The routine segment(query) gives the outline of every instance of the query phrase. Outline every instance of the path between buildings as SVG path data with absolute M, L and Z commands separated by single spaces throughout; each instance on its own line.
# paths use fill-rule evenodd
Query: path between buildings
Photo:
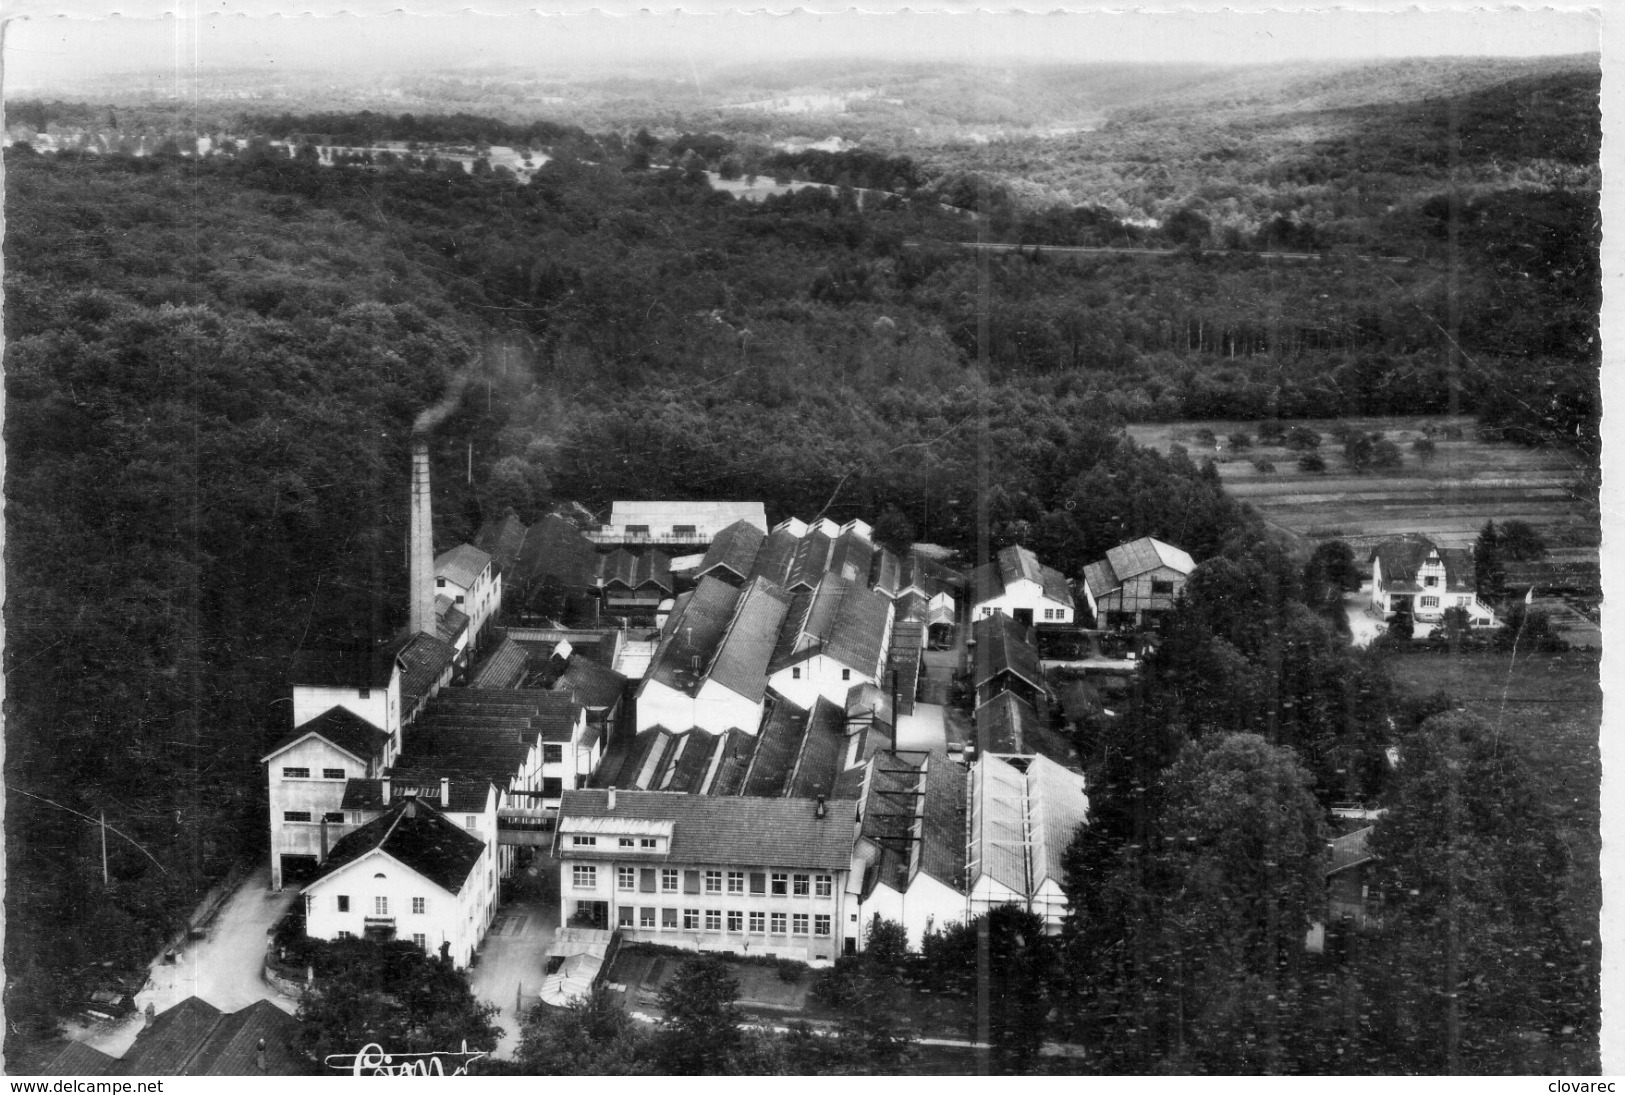
M 479 964 L 469 971 L 472 990 L 479 1001 L 494 1004 L 500 1009 L 494 1020 L 503 1034 L 492 1056 L 510 1059 L 517 1050 L 524 1012 L 533 1007 L 546 972 L 547 953 L 559 924 L 557 862 L 538 855 L 537 862 L 524 871 L 525 894 L 502 905 L 478 952 Z
M 263 964 L 270 931 L 299 895 L 296 887 L 290 886 L 280 893 L 270 891 L 270 866 L 263 864 L 245 878 L 201 928 L 205 937 L 188 942 L 178 949 L 172 962 L 162 953 L 152 963 L 146 985 L 135 997 L 137 1012 L 120 1021 L 91 1028 L 70 1029 L 70 1036 L 112 1056 L 123 1055 L 144 1025 L 144 1011 L 150 1003 L 158 1014 L 194 995 L 225 1012 L 233 1012 L 265 999 L 287 1013 L 294 1013 L 297 1003 L 280 993 L 262 978 Z

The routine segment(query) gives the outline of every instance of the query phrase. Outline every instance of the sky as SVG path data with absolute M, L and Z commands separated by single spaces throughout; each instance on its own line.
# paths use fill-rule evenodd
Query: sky
M 547 14 L 498 0 L 481 8 L 505 14 L 415 14 L 459 7 L 453 2 L 375 4 L 371 15 L 367 5 L 326 0 L 291 4 L 267 0 L 238 0 L 227 14 L 210 15 L 206 0 L 137 0 L 93 6 L 82 0 L 12 0 L 5 47 L 5 85 L 12 93 L 136 71 L 243 67 L 358 72 L 370 69 L 534 65 L 544 75 L 586 65 L 710 64 L 843 56 L 995 63 L 1014 60 L 1257 63 L 1307 59 L 1344 59 L 1450 55 L 1529 55 L 1592 52 L 1602 45 L 1602 23 L 1595 13 L 1562 4 L 1535 11 L 1468 9 L 1377 11 L 1369 0 L 1361 10 L 1248 13 L 1189 10 L 1159 14 L 1092 11 L 1076 1 L 1071 12 L 873 10 L 814 13 L 799 8 L 788 14 L 580 10 L 581 4 L 555 3 Z M 162 16 L 166 7 L 189 17 Z M 94 17 L 111 9 L 130 14 Z

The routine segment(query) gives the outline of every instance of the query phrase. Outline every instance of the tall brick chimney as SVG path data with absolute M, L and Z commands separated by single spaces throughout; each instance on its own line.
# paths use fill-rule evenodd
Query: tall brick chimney
M 409 526 L 409 579 L 410 599 L 409 626 L 412 633 L 436 634 L 435 587 L 432 504 L 428 447 L 426 437 L 414 436 L 411 447 L 412 461 L 411 507 Z

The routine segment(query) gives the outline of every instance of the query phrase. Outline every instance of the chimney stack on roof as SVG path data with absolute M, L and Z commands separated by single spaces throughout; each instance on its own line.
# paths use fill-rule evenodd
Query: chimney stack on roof
M 440 802 L 442 810 L 449 809 L 449 777 L 442 777 L 440 783 Z
M 382 803 L 387 809 L 391 799 L 391 781 L 390 777 L 386 776 L 380 780 L 380 791 Z
M 607 810 L 614 811 L 616 807 L 616 787 L 612 785 L 607 789 Z
M 815 814 L 815 818 L 820 819 L 826 818 L 827 810 L 825 796 L 819 794 L 816 799 Z

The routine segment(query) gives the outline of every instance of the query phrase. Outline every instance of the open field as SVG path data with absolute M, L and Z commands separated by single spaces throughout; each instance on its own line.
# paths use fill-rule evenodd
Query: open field
M 1599 656 L 1587 653 L 1519 654 L 1515 662 L 1505 652 L 1397 655 L 1387 661 L 1397 684 L 1413 695 L 1423 696 L 1442 691 L 1522 745 L 1535 769 L 1536 783 L 1557 810 L 1561 832 L 1575 860 L 1568 884 L 1573 928 L 1580 938 L 1596 938 L 1601 898 L 1600 872 L 1600 761 L 1599 742 L 1602 708 Z
M 1257 422 L 1199 421 L 1129 426 L 1128 433 L 1137 443 L 1166 452 L 1172 444 L 1183 444 L 1195 459 L 1214 458 L 1225 486 L 1234 497 L 1253 504 L 1271 522 L 1307 540 L 1346 539 L 1358 549 L 1400 532 L 1422 533 L 1449 547 L 1470 544 L 1486 520 L 1522 519 L 1543 532 L 1551 549 L 1551 561 L 1596 564 L 1600 527 L 1595 504 L 1575 495 L 1582 471 L 1574 454 L 1560 449 L 1538 449 L 1476 439 L 1474 419 L 1467 416 L 1360 418 L 1291 422 L 1287 426 L 1305 425 L 1323 435 L 1320 450 L 1328 468 L 1323 474 L 1298 469 L 1298 452 L 1257 442 Z M 1361 474 L 1349 468 L 1331 431 L 1339 425 L 1381 434 L 1401 448 L 1405 462 L 1397 469 Z M 1424 427 L 1433 427 L 1434 455 L 1424 460 L 1412 450 L 1412 443 L 1426 435 Z M 1226 439 L 1238 431 L 1253 439 L 1250 449 L 1233 450 Z M 1205 428 L 1219 438 L 1217 447 L 1196 437 Z M 1275 471 L 1259 471 L 1254 460 L 1273 462 Z M 1446 439 L 1444 429 L 1459 427 L 1461 439 Z

